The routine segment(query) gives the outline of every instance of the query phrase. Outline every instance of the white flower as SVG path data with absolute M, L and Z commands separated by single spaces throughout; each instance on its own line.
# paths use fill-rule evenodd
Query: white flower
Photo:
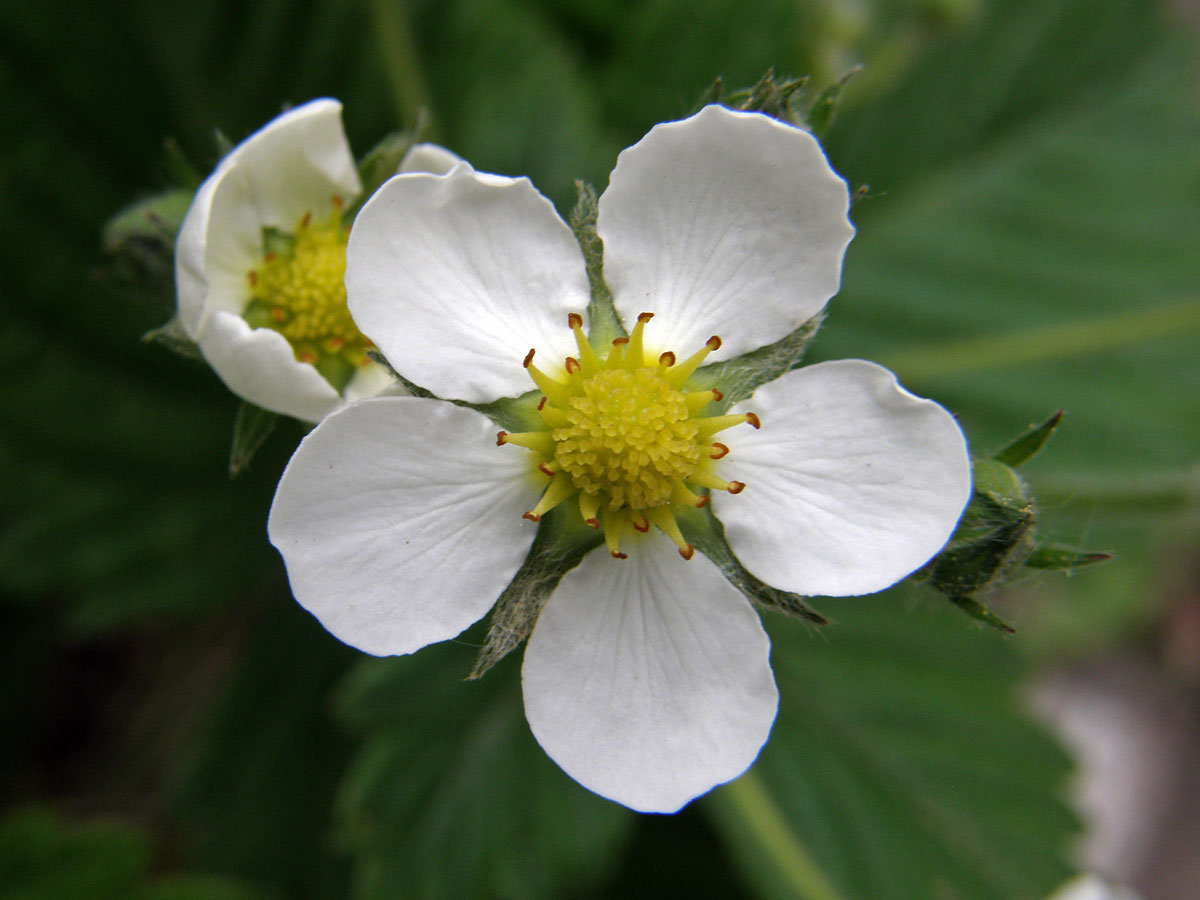
M 337 637 L 371 654 L 405 654 L 456 635 L 485 614 L 522 564 L 544 512 L 583 521 L 603 531 L 605 544 L 564 576 L 541 612 L 524 654 L 523 685 L 527 719 L 541 746 L 565 771 L 589 789 L 638 810 L 669 812 L 749 767 L 769 733 L 778 706 L 766 635 L 750 602 L 678 533 L 676 512 L 711 500 L 734 553 L 765 582 L 801 594 L 857 594 L 883 590 L 924 563 L 945 544 L 968 498 L 971 479 L 963 435 L 947 411 L 900 388 L 890 372 L 864 361 L 827 362 L 787 373 L 723 417 L 702 415 L 714 392 L 684 390 L 688 374 L 709 354 L 726 358 L 774 342 L 820 311 L 839 286 L 841 259 L 851 236 L 847 190 L 809 134 L 764 116 L 710 106 L 685 121 L 661 125 L 621 155 L 598 207 L 605 275 L 630 338 L 596 352 L 583 335 L 589 288 L 583 257 L 570 229 L 527 180 L 481 174 L 462 163 L 445 176 L 401 175 L 388 182 L 360 213 L 348 248 L 347 286 L 354 319 L 406 378 L 440 396 L 474 402 L 523 394 L 531 377 L 545 395 L 542 430 L 499 435 L 484 414 L 445 401 L 407 397 L 365 400 L 331 415 L 304 440 L 284 473 L 271 512 L 268 533 L 284 557 L 294 594 Z
M 176 251 L 176 278 L 179 322 L 219 376 L 234 393 L 262 408 L 314 422 L 343 402 L 379 393 L 393 383 L 385 369 L 367 358 L 363 339 L 346 310 L 343 276 L 348 228 L 341 213 L 361 194 L 360 180 L 342 127 L 340 102 L 321 98 L 278 116 L 231 151 L 199 188 L 179 232 Z M 416 145 L 405 158 L 399 171 L 445 172 L 460 160 L 435 145 Z

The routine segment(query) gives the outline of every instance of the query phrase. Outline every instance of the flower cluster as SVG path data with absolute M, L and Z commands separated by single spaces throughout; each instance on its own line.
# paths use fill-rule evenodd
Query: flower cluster
M 789 370 L 725 411 L 721 385 L 699 387 L 702 362 L 733 359 L 782 339 L 819 313 L 839 286 L 842 257 L 851 238 L 847 189 L 811 135 L 768 117 L 710 106 L 686 120 L 657 126 L 621 155 L 597 209 L 604 275 L 624 332 L 602 344 L 587 337 L 593 289 L 574 233 L 529 181 L 482 173 L 461 162 L 443 174 L 400 173 L 364 205 L 347 240 L 345 282 L 352 323 L 407 381 L 440 398 L 380 396 L 344 406 L 324 418 L 300 445 L 283 476 L 270 515 L 269 536 L 284 558 L 294 594 L 335 636 L 373 655 L 405 654 L 454 636 L 483 617 L 523 564 L 538 530 L 571 519 L 596 529 L 597 547 L 562 577 L 541 611 L 526 648 L 522 673 L 526 716 L 539 743 L 565 771 L 589 789 L 640 811 L 670 812 L 747 769 L 768 736 L 778 707 L 766 633 L 749 601 L 679 530 L 682 512 L 711 503 L 732 553 L 762 581 L 797 594 L 851 595 L 880 591 L 920 567 L 946 543 L 969 497 L 970 472 L 963 434 L 944 408 L 906 392 L 886 369 L 854 359 Z M 340 240 L 340 225 L 328 210 L 332 195 L 353 195 L 352 170 L 340 164 L 267 217 L 220 218 L 225 190 L 243 197 L 250 179 L 234 173 L 267 169 L 266 158 L 245 153 L 219 170 L 188 227 L 204 258 L 243 279 L 219 291 L 181 262 L 181 311 L 196 334 L 222 334 L 221 342 L 270 344 L 277 371 L 307 364 L 327 390 L 313 392 L 303 414 L 317 417 L 338 402 L 333 378 L 297 355 L 316 338 L 270 325 L 274 307 L 245 283 L 249 271 L 268 281 L 264 229 L 289 230 L 298 256 L 306 229 L 326 229 L 313 245 Z M 528 430 L 502 431 L 474 405 L 526 394 L 532 382 L 539 402 Z M 327 112 L 310 111 L 312 136 L 296 160 L 335 159 Z M 329 353 L 358 353 L 339 312 L 327 330 L 348 339 Z M 271 171 L 267 183 L 282 184 L 289 171 Z M 231 223 L 232 234 L 218 238 L 217 221 Z M 247 363 L 237 370 L 251 380 L 261 376 Z

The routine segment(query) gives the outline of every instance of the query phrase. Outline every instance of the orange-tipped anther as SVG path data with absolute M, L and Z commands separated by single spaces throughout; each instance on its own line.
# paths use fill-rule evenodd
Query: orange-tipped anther
M 612 550 L 610 552 L 612 557 L 616 559 L 626 559 L 629 557 L 625 553 L 620 551 Z
M 705 342 L 710 351 L 715 351 L 721 347 L 722 341 L 718 335 L 713 335 Z
M 638 315 L 637 320 L 643 324 L 648 322 L 654 317 L 654 313 L 650 312 L 643 312 Z
M 703 508 L 709 504 L 710 500 L 710 496 L 706 494 L 702 495 L 699 495 L 698 499 L 694 504 L 696 508 Z
M 547 463 L 543 462 L 538 465 L 537 469 L 544 474 L 551 477 L 555 474 L 555 471 L 549 467 Z
M 537 411 L 542 411 L 548 402 L 548 398 L 544 395 L 540 400 L 537 406 Z
M 565 360 L 565 368 L 568 374 L 572 375 L 580 371 L 581 365 L 579 361 L 573 357 L 568 356 Z
M 506 443 L 506 439 L 508 434 L 505 430 L 501 430 L 497 432 L 496 446 L 502 446 Z
M 737 481 L 733 481 L 729 483 L 727 490 L 730 494 L 739 494 L 744 490 L 746 486 L 744 483 Z
M 724 394 L 718 389 L 714 388 L 712 389 L 713 397 L 713 401 L 718 402 L 724 399 Z
M 694 546 L 690 543 L 688 543 L 683 547 L 678 548 L 678 552 L 684 560 L 691 560 L 694 555 Z
M 676 361 L 676 356 L 674 352 L 670 351 L 666 351 L 659 356 L 659 364 L 669 368 L 675 365 Z
M 719 442 L 713 442 L 710 454 L 710 459 L 721 459 L 730 452 L 728 446 Z
M 750 412 L 745 413 L 747 423 L 757 430 L 761 428 L 761 422 L 757 414 Z
M 568 314 L 568 326 L 570 329 L 581 328 L 583 323 L 582 317 L 580 314 L 572 312 Z
M 531 348 L 530 350 L 524 358 L 523 363 L 522 362 L 523 367 L 528 368 L 531 364 L 535 354 L 535 348 Z
M 535 514 L 531 511 L 530 511 L 523 514 L 521 518 L 529 520 L 536 523 L 540 521 L 541 517 Z
M 650 522 L 645 516 L 640 516 L 633 519 L 632 524 L 635 530 L 642 533 L 648 532 L 650 527 Z
M 595 518 L 588 518 L 584 520 L 587 525 L 592 528 L 596 530 L 600 530 L 600 523 L 599 519 Z

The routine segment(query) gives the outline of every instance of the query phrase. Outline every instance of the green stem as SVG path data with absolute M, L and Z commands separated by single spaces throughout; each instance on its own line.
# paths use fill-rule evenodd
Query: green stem
M 788 885 L 804 900 L 845 900 L 829 882 L 801 840 L 792 829 L 756 774 L 751 771 L 721 789 L 729 808 L 738 816 L 755 839 L 757 847 L 769 858 Z
M 1118 313 L 1090 321 L 1059 324 L 1013 333 L 952 342 L 942 346 L 902 352 L 885 357 L 881 362 L 896 373 L 903 382 L 913 381 L 988 369 L 1005 368 L 1064 359 L 1073 356 L 1093 354 L 1115 348 L 1200 331 L 1200 299 L 1193 298 L 1186 301 L 1162 305 L 1152 308 Z
M 409 125 L 417 123 L 421 115 L 428 115 L 427 93 L 417 58 L 416 47 L 402 3 L 391 0 L 368 0 L 368 6 L 382 58 L 385 76 L 393 104 L 402 123 Z M 436 123 L 429 118 L 428 131 L 430 138 L 436 138 Z

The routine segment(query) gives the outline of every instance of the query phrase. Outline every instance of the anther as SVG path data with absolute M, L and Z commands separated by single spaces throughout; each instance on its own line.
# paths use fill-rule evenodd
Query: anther
M 724 399 L 724 394 L 718 389 L 714 388 L 712 389 L 713 399 L 714 402 L 718 402 Z
M 506 442 L 508 432 L 501 430 L 497 432 L 496 445 L 499 446 L 503 446 Z
M 583 320 L 580 314 L 572 312 L 568 314 L 568 327 L 573 330 L 576 328 L 582 328 Z
M 633 519 L 632 523 L 635 530 L 642 533 L 648 533 L 650 526 L 650 521 L 644 516 L 638 516 Z
M 541 462 L 537 467 L 539 471 L 548 476 L 552 477 L 555 473 L 555 469 L 551 467 L 547 462 Z
M 541 517 L 538 515 L 536 515 L 531 511 L 522 514 L 522 518 L 536 523 L 541 521 Z
M 303 229 L 307 228 L 310 224 L 312 219 L 312 212 L 310 211 L 305 213 L 299 224 L 299 228 Z
M 730 494 L 740 494 L 745 488 L 745 484 L 739 481 L 734 481 L 729 483 L 727 490 Z
M 690 543 L 688 543 L 683 547 L 678 548 L 678 552 L 684 560 L 691 560 L 694 555 L 694 546 Z
M 717 335 L 713 335 L 705 342 L 710 351 L 717 351 L 722 345 L 722 339 Z
M 568 374 L 573 375 L 577 373 L 581 370 L 581 365 L 579 361 L 572 357 L 568 356 L 565 360 L 565 368 Z
M 675 365 L 676 361 L 676 356 L 674 352 L 670 351 L 666 351 L 659 356 L 659 365 L 669 368 Z
M 531 364 L 534 357 L 536 348 L 531 348 L 530 350 L 524 358 L 523 363 L 523 368 L 529 368 Z
M 745 421 L 757 430 L 761 428 L 761 422 L 757 414 L 750 412 L 745 413 Z
M 711 446 L 710 458 L 715 460 L 720 459 L 727 455 L 730 451 L 728 446 L 719 442 L 714 442 Z
M 537 406 L 537 411 L 541 412 L 547 404 L 548 400 L 547 396 L 543 396 L 540 400 Z

